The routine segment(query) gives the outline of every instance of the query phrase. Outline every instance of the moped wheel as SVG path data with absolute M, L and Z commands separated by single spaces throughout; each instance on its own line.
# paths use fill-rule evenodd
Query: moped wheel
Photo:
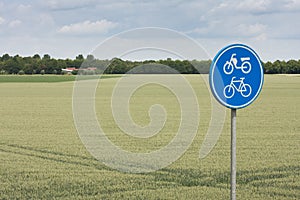
M 244 84 L 243 88 L 241 92 L 241 94 L 243 97 L 247 97 L 250 96 L 250 95 L 252 91 L 252 89 L 250 85 L 248 84 Z
M 233 97 L 235 92 L 234 89 L 235 88 L 231 85 L 227 85 L 224 89 L 223 92 L 224 96 L 228 99 Z
M 224 73 L 227 75 L 231 74 L 233 71 L 234 67 L 232 63 L 228 61 L 224 64 L 223 69 Z
M 244 74 L 248 74 L 251 70 L 251 66 L 252 67 L 250 62 L 248 61 L 246 61 L 242 63 L 241 69 Z

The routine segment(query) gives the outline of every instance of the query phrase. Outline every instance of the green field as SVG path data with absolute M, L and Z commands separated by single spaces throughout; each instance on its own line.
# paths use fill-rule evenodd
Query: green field
M 155 172 L 143 174 L 133 174 L 120 172 L 109 168 L 96 160 L 89 154 L 80 140 L 73 123 L 72 106 L 72 97 L 73 85 L 72 81 L 65 82 L 55 81 L 58 76 L 52 76 L 50 81 L 0 81 L 0 199 L 229 199 L 230 191 L 230 116 L 228 111 L 223 131 L 217 144 L 211 153 L 204 159 L 199 159 L 199 150 L 206 133 L 210 118 L 210 104 L 209 93 L 204 82 L 196 75 L 187 75 L 186 77 L 194 88 L 199 101 L 200 111 L 200 124 L 196 138 L 186 153 L 178 160 L 168 167 Z M 280 200 L 291 199 L 300 199 L 300 76 L 266 75 L 264 87 L 258 99 L 250 106 L 237 112 L 237 199 L 276 199 Z M 97 115 L 108 137 L 116 144 L 126 150 L 136 152 L 146 152 L 158 149 L 170 142 L 177 129 L 180 116 L 176 99 L 172 93 L 164 88 L 157 85 L 148 85 L 139 89 L 132 97 L 130 109 L 133 118 L 138 124 L 145 125 L 149 122 L 148 110 L 151 105 L 158 103 L 164 105 L 168 115 L 168 119 L 164 128 L 161 133 L 149 139 L 135 139 L 121 133 L 114 122 L 110 108 L 110 99 L 113 87 L 119 78 L 102 79 L 97 91 L 96 102 Z M 22 76 L 26 79 L 32 76 Z

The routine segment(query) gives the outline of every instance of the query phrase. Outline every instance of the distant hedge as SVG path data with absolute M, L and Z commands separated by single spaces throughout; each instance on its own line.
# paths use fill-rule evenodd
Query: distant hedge
M 196 74 L 198 73 L 205 74 L 209 73 L 209 69 L 211 64 L 211 60 L 206 60 L 202 61 L 194 60 L 190 61 L 186 60 L 173 60 L 169 58 L 165 60 L 127 61 L 117 58 L 110 60 L 101 60 L 95 59 L 93 55 L 88 55 L 86 59 L 80 54 L 74 59 L 55 59 L 50 57 L 50 55 L 46 54 L 42 57 L 37 54 L 27 57 L 22 57 L 18 55 L 12 56 L 5 54 L 0 57 L 0 74 L 63 74 L 61 69 L 66 68 L 78 68 L 97 67 L 96 74 L 102 73 L 106 74 L 110 74 L 139 73 L 159 73 L 174 73 L 174 70 L 164 70 L 158 65 L 166 65 L 182 74 Z M 300 60 L 278 61 L 264 63 L 264 69 L 266 74 L 300 74 Z M 145 66 L 141 68 L 135 68 L 139 66 Z M 133 73 L 131 69 L 136 69 Z

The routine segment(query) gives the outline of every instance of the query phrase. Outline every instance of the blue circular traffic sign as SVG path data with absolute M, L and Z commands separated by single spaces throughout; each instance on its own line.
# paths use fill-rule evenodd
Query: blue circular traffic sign
M 262 63 L 259 57 L 254 50 L 247 46 L 242 44 L 234 44 L 226 47 L 219 51 L 213 60 L 210 69 L 209 80 L 211 89 L 214 96 L 221 104 L 229 108 L 237 109 L 245 107 L 249 105 L 256 99 L 260 92 L 262 88 L 264 76 L 263 68 Z

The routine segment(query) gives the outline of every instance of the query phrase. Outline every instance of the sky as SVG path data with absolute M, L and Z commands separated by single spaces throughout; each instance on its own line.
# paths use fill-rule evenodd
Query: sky
M 217 0 L 211 1 L 205 0 L 148 0 L 48 0 L 41 1 L 35 0 L 1 0 L 0 5 L 0 55 L 7 53 L 11 55 L 31 56 L 37 53 L 41 55 L 48 54 L 56 58 L 74 58 L 79 54 L 88 55 L 102 42 L 119 33 L 133 29 L 147 27 L 157 27 L 173 30 L 186 35 L 200 44 L 207 52 L 211 59 L 217 52 L 225 46 L 234 43 L 242 43 L 251 46 L 260 56 L 263 61 L 288 60 L 293 59 L 300 60 L 300 0 Z M 160 37 L 157 41 L 163 41 L 166 37 Z M 154 53 L 152 59 L 156 58 Z

